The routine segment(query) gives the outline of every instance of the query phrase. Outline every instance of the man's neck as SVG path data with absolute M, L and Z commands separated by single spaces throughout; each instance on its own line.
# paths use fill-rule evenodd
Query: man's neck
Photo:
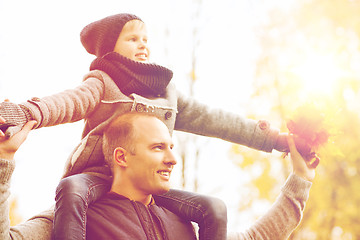
M 149 205 L 152 203 L 152 199 L 153 199 L 151 194 L 144 194 L 139 191 L 132 189 L 129 186 L 129 184 L 124 184 L 116 185 L 118 184 L 113 184 L 110 190 L 112 192 L 114 192 L 127 198 L 133 201 L 135 201 L 143 203 L 145 205 Z

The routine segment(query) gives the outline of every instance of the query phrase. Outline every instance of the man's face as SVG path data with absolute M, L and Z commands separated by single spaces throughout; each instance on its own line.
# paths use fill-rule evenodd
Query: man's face
M 134 123 L 136 133 L 135 142 L 135 154 L 128 153 L 126 158 L 128 164 L 127 173 L 135 190 L 142 194 L 161 194 L 167 192 L 170 188 L 170 176 L 174 166 L 177 163 L 172 151 L 173 143 L 167 127 L 158 118 L 138 118 Z
M 139 20 L 131 20 L 125 24 L 119 36 L 115 46 L 114 51 L 132 60 L 142 62 L 149 62 L 149 50 L 147 42 L 147 33 L 146 28 L 144 23 Z

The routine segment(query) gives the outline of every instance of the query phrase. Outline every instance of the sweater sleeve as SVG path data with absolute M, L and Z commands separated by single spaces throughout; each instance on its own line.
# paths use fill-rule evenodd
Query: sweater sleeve
M 0 239 L 7 240 L 50 240 L 51 238 L 52 223 L 53 217 L 53 209 L 49 209 L 21 224 L 11 227 L 10 226 L 9 211 L 10 181 L 15 165 L 14 161 L 11 161 L 0 159 Z
M 95 77 L 88 77 L 81 85 L 74 89 L 70 89 L 53 95 L 42 98 L 37 98 L 35 97 L 22 104 L 30 113 L 33 119 L 38 122 L 37 128 L 56 125 L 64 123 L 74 122 L 83 119 L 92 113 L 102 99 L 104 92 L 104 84 L 102 80 Z
M 271 239 L 284 240 L 288 239 L 291 234 L 299 224 L 302 218 L 306 202 L 309 196 L 309 193 L 312 183 L 301 178 L 294 174 L 291 174 L 282 189 L 282 192 L 276 201 L 267 213 L 257 221 L 253 226 L 243 233 L 229 233 L 228 240 L 260 240 Z
M 239 115 L 225 111 L 221 109 L 212 108 L 204 104 L 198 102 L 192 98 L 186 97 L 182 94 L 178 92 L 178 112 L 175 125 L 175 130 L 183 131 L 210 137 L 215 137 L 235 143 L 247 146 L 251 148 L 268 152 L 272 151 L 276 142 L 279 133 L 278 129 L 271 128 L 268 122 L 261 120 L 262 121 L 257 121 L 245 118 Z

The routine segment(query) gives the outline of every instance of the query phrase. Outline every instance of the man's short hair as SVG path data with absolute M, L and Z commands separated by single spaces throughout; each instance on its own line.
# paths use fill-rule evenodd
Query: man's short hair
M 117 147 L 121 147 L 127 150 L 131 154 L 135 154 L 135 144 L 137 133 L 134 127 L 134 121 L 139 118 L 144 117 L 153 117 L 157 118 L 156 116 L 148 113 L 128 112 L 117 117 L 109 124 L 103 134 L 103 147 L 102 145 L 103 152 L 106 162 L 110 164 L 111 170 L 113 167 L 113 152 Z

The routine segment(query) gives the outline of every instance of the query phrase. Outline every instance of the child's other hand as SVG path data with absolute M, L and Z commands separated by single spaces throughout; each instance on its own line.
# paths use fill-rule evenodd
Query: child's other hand
M 294 135 L 293 138 L 297 151 L 303 156 L 309 156 L 311 153 L 311 147 L 307 144 L 305 140 L 301 138 L 296 135 Z M 288 139 L 287 139 L 289 134 L 287 133 L 280 133 L 274 147 L 275 150 L 282 152 L 290 152 L 289 144 L 288 143 Z

